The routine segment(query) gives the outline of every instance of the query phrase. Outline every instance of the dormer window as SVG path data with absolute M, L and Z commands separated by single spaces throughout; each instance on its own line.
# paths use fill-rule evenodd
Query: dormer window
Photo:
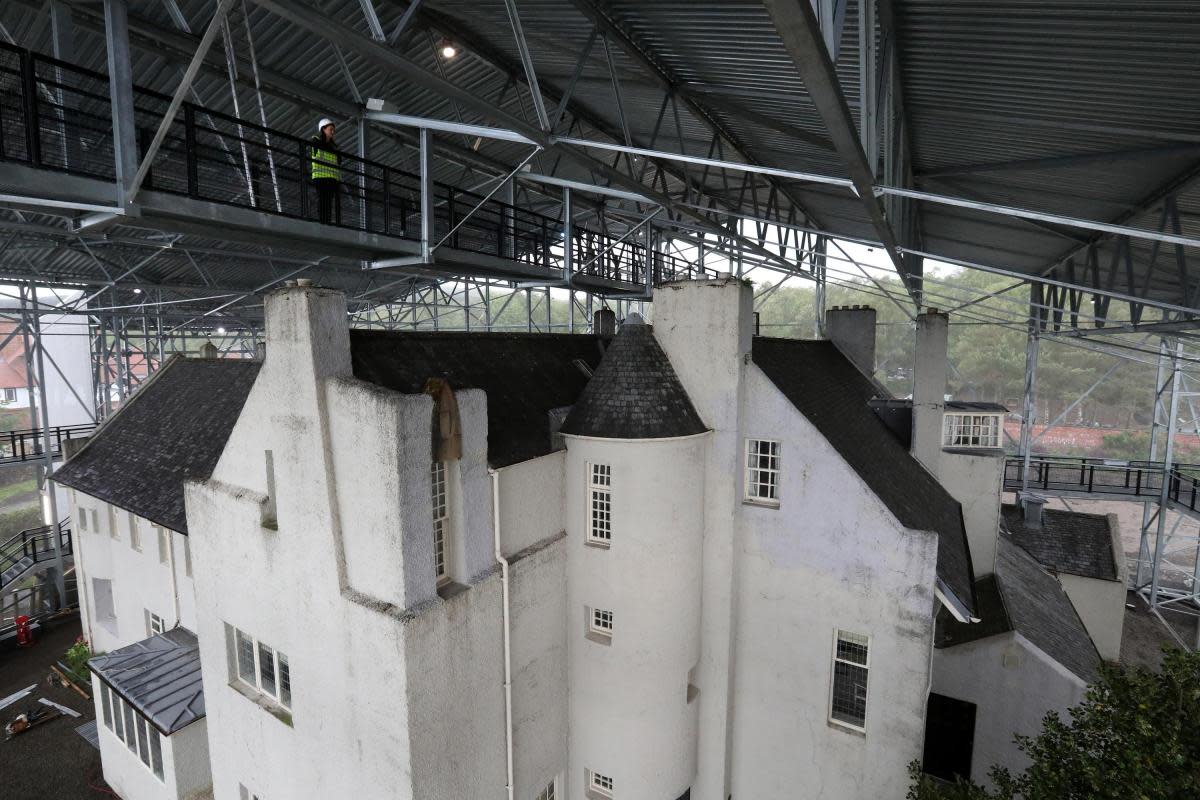
M 1001 448 L 1001 413 L 966 413 L 946 412 L 944 416 L 943 433 L 943 446 L 961 448 Z

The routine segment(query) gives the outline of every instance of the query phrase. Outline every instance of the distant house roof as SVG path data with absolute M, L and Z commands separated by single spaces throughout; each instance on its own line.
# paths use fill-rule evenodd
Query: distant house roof
M 1002 521 L 1014 541 L 1049 569 L 1080 576 L 1108 580 L 1118 580 L 1118 571 L 1113 552 L 1113 533 L 1108 516 L 1045 508 L 1042 511 L 1042 527 L 1034 528 L 1026 524 L 1021 507 L 1006 503 L 1002 508 Z
M 852 364 L 831 342 L 756 337 L 753 341 L 753 361 L 801 413 L 805 415 L 906 528 L 936 532 L 939 538 L 937 576 L 967 609 L 974 610 L 972 566 L 960 506 L 891 433 L 869 404 L 881 390 Z
M 1035 559 L 1007 536 L 1001 535 L 997 542 L 996 573 L 975 584 L 981 622 L 972 624 L 960 623 L 943 610 L 939 612 L 936 626 L 935 645 L 940 648 L 955 646 L 1015 630 L 1056 661 L 1086 682 L 1095 681 L 1101 659 L 1076 610 L 1056 578 L 1040 566 Z
M 18 332 L 19 324 L 15 322 L 0 322 L 0 342 L 5 342 L 0 349 L 0 388 L 9 389 L 27 389 L 28 385 L 25 357 L 24 339 Z
M 173 357 L 94 433 L 86 445 L 55 472 L 53 480 L 175 531 L 187 534 L 183 482 L 190 479 L 207 479 L 211 475 L 261 366 L 258 361 L 226 359 L 195 359 Z
M 197 637 L 188 629 L 176 628 L 103 655 L 96 656 L 89 661 L 89 667 L 105 683 L 145 717 L 164 735 L 170 735 L 206 715 Z
M 590 374 L 600 363 L 606 338 L 581 334 L 558 334 L 376 331 L 355 329 L 350 331 L 353 371 L 355 378 L 407 394 L 420 393 L 429 377 L 446 378 L 453 390 L 480 389 L 486 392 L 488 416 L 488 455 L 491 465 L 498 468 L 541 456 L 552 452 L 549 410 L 573 405 L 583 392 Z
M 587 384 L 561 428 L 561 433 L 615 439 L 638 439 L 669 438 L 695 435 L 707 430 L 675 372 L 667 356 L 653 335 L 650 327 L 637 319 L 626 321 L 608 348 L 595 374 Z

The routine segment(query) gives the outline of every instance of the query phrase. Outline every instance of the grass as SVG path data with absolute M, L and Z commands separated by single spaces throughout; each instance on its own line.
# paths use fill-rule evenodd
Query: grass
M 42 522 L 41 508 L 40 503 L 31 503 L 0 514 L 0 541 L 6 540 L 24 530 L 40 526 Z
M 0 505 L 15 496 L 37 490 L 37 481 L 35 477 L 21 482 L 0 487 Z

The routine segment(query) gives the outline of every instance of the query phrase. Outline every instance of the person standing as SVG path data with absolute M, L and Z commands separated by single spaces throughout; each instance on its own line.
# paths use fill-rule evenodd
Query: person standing
M 324 224 L 341 224 L 340 193 L 339 185 L 340 179 L 339 159 L 336 151 L 335 134 L 335 124 L 329 118 L 322 118 L 318 124 L 318 134 L 312 138 L 310 147 L 311 177 L 317 191 L 320 221 Z

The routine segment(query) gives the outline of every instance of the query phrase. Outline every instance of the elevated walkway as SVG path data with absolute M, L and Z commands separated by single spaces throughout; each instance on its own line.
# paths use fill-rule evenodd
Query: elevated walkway
M 1163 495 L 1164 477 L 1166 481 L 1166 507 L 1200 521 L 1200 465 L 1175 464 L 1165 473 L 1163 463 L 1046 456 L 1033 456 L 1029 463 L 1028 489 L 1047 496 L 1078 496 L 1092 499 L 1125 500 L 1143 502 L 1159 502 Z M 1006 458 L 1004 488 L 1008 491 L 1021 491 L 1025 483 L 1024 460 L 1020 457 Z
M 0 468 L 8 466 L 20 466 L 44 460 L 45 450 L 44 431 L 39 428 L 0 432 Z M 77 425 L 50 427 L 50 452 L 53 460 L 62 458 L 64 441 L 88 437 L 96 427 L 95 422 Z
M 253 245 L 288 245 L 313 255 L 362 261 L 372 267 L 417 276 L 465 275 L 523 282 L 542 282 L 604 294 L 633 296 L 646 294 L 652 285 L 698 274 L 686 260 L 634 241 L 564 223 L 562 211 L 553 216 L 434 179 L 434 153 L 421 153 L 430 176 L 339 151 L 340 215 L 332 225 L 319 222 L 316 188 L 311 181 L 310 141 L 187 102 L 172 123 L 133 206 L 118 208 L 108 76 L 15 47 L 0 43 L 0 202 L 10 207 L 69 214 L 76 230 L 97 230 L 116 223 Z M 139 162 L 147 151 L 171 98 L 134 86 L 134 116 Z M 567 263 L 567 229 L 571 258 Z

